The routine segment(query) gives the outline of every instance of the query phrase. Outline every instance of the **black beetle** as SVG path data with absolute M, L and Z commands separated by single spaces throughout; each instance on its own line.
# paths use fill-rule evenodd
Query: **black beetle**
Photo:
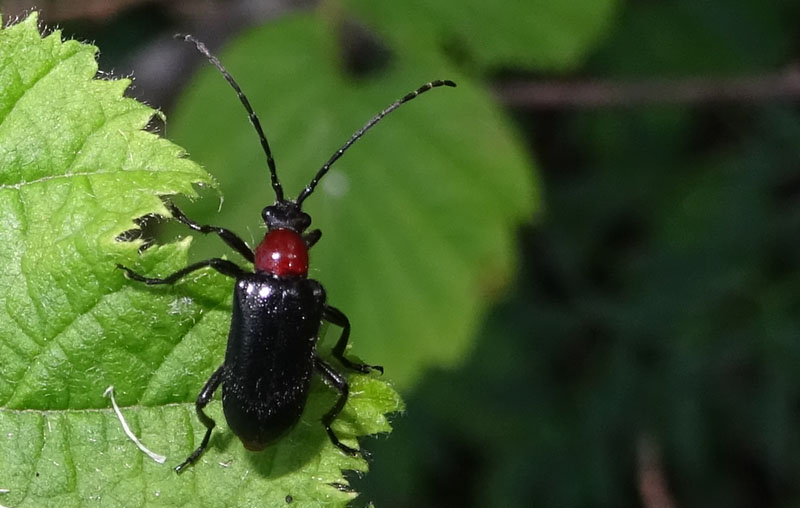
M 209 267 L 236 279 L 230 331 L 224 363 L 209 378 L 196 400 L 197 416 L 207 429 L 200 446 L 174 469 L 178 472 L 196 461 L 207 447 L 215 422 L 202 411 L 221 383 L 223 388 L 222 400 L 225 417 L 230 427 L 248 450 L 259 451 L 278 439 L 297 423 L 306 404 L 312 373 L 317 373 L 340 393 L 337 403 L 323 416 L 322 422 L 332 443 L 346 454 L 355 455 L 359 451 L 341 443 L 331 428 L 331 424 L 342 410 L 348 398 L 348 384 L 346 378 L 316 354 L 316 346 L 322 319 L 341 327 L 343 331 L 332 351 L 333 356 L 347 368 L 364 373 L 374 370 L 383 372 L 383 368 L 349 361 L 344 355 L 350 333 L 350 324 L 344 313 L 326 303 L 325 291 L 320 283 L 308 277 L 308 250 L 322 237 L 319 230 L 306 231 L 311 223 L 311 217 L 302 211 L 302 204 L 336 160 L 371 127 L 402 104 L 435 87 L 456 85 L 450 80 L 440 80 L 429 82 L 390 105 L 359 129 L 322 167 L 294 201 L 284 197 L 270 148 L 259 121 L 242 90 L 218 60 L 202 43 L 190 36 L 182 37 L 193 44 L 223 75 L 237 93 L 258 135 L 266 156 L 276 201 L 261 212 L 268 231 L 254 252 L 233 232 L 225 228 L 199 224 L 186 217 L 173 203 L 166 204 L 174 218 L 197 232 L 215 234 L 254 265 L 255 270 L 252 274 L 227 259 L 215 258 L 194 263 L 164 278 L 145 277 L 122 265 L 118 265 L 131 279 L 151 285 L 173 284 L 194 271 Z

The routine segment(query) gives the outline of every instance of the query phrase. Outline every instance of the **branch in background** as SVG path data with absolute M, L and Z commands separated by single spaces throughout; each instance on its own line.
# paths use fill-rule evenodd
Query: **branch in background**
M 152 3 L 161 0 L 84 0 L 80 2 L 68 2 L 56 0 L 41 0 L 37 3 L 27 0 L 9 0 L 3 3 L 3 16 L 22 16 L 27 12 L 34 10 L 40 10 L 42 19 L 49 23 L 57 23 L 79 19 L 86 19 L 98 22 L 103 21 L 123 11 L 139 4 Z
M 644 508 L 676 508 L 669 491 L 658 445 L 652 437 L 644 433 L 639 436 L 637 443 L 637 478 L 640 497 Z
M 495 85 L 495 94 L 506 104 L 513 107 L 537 109 L 609 107 L 632 106 L 663 103 L 668 104 L 726 102 L 753 102 L 771 99 L 800 99 L 800 69 L 792 68 L 780 73 L 722 79 L 703 78 L 664 80 L 648 80 L 635 82 L 615 81 L 562 82 L 546 81 L 506 81 Z
M 244 9 L 257 12 L 268 9 L 272 11 L 276 10 L 275 2 L 265 2 L 263 6 L 248 0 L 83 0 L 79 1 L 53 0 L 5 0 L 2 4 L 4 18 L 24 17 L 24 14 L 32 10 L 40 11 L 40 17 L 47 25 L 82 20 L 86 20 L 96 23 L 107 22 L 113 18 L 124 14 L 144 5 L 160 5 L 164 10 L 172 13 L 174 17 L 183 21 L 199 19 L 206 21 L 214 19 L 222 12 L 238 11 Z M 224 16 L 220 23 L 224 23 Z

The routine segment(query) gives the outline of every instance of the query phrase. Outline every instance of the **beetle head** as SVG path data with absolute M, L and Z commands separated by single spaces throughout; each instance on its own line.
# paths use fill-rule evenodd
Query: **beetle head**
M 300 206 L 295 202 L 287 200 L 280 200 L 266 207 L 262 211 L 262 217 L 269 231 L 276 229 L 289 229 L 301 234 L 311 225 L 311 217 L 301 210 Z

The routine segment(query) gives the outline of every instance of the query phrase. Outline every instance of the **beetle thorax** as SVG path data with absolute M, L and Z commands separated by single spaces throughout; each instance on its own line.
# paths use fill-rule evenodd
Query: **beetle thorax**
M 279 228 L 268 231 L 263 240 L 257 247 L 255 251 L 255 268 L 257 272 L 265 272 L 280 277 L 306 277 L 308 272 L 308 250 L 305 241 L 299 233 L 290 229 Z

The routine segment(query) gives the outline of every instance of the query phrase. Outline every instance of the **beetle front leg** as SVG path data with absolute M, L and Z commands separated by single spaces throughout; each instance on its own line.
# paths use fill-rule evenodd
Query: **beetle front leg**
M 335 404 L 322 418 L 322 422 L 325 429 L 331 442 L 347 455 L 354 456 L 360 454 L 359 450 L 350 447 L 341 443 L 333 431 L 331 425 L 343 409 L 348 399 L 349 393 L 349 387 L 347 381 L 344 376 L 339 373 L 328 364 L 319 358 L 315 356 L 314 361 L 314 366 L 325 382 L 334 388 L 339 391 L 340 395 Z
M 116 265 L 118 269 L 124 270 L 130 279 L 150 285 L 173 284 L 182 278 L 195 271 L 206 267 L 210 267 L 225 275 L 233 277 L 238 277 L 245 272 L 234 263 L 230 261 L 218 258 L 213 258 L 195 263 L 173 273 L 164 278 L 151 278 L 145 277 L 120 264 Z
M 346 367 L 362 373 L 367 373 L 371 370 L 375 370 L 383 374 L 384 370 L 382 366 L 376 365 L 371 365 L 354 362 L 346 358 L 344 354 L 349 338 L 351 325 L 345 314 L 336 308 L 331 306 L 326 305 L 323 310 L 323 318 L 328 321 L 338 326 L 342 327 L 342 334 L 332 350 L 333 356 Z
M 229 246 L 241 254 L 246 259 L 252 263 L 254 260 L 254 254 L 252 250 L 240 237 L 233 232 L 225 228 L 211 225 L 201 225 L 190 219 L 175 205 L 169 201 L 165 203 L 174 218 L 191 229 L 206 234 L 213 233 L 217 235 Z
M 214 393 L 221 383 L 224 371 L 224 364 L 217 369 L 207 381 L 197 398 L 196 403 L 196 412 L 199 419 L 207 429 L 203 439 L 199 447 L 190 454 L 186 460 L 174 468 L 177 473 L 180 473 L 183 469 L 189 465 L 194 464 L 207 447 L 209 442 L 212 431 L 215 426 L 215 421 L 205 414 L 203 410 L 210 401 Z

